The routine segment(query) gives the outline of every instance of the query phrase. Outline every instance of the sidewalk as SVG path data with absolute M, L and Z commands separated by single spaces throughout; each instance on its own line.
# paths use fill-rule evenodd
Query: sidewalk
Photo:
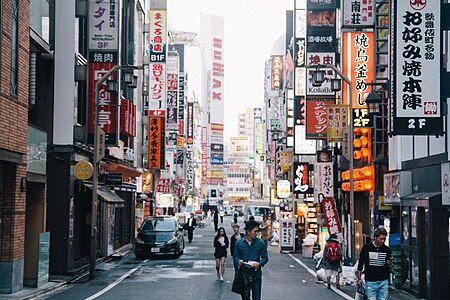
M 388 299 L 393 300 L 403 300 L 420 299 L 413 295 L 406 292 L 402 290 L 397 289 L 390 285 L 389 290 L 389 295 Z M 302 262 L 311 270 L 315 272 L 315 266 L 316 264 L 313 259 L 305 258 L 302 257 L 300 253 L 294 253 L 296 254 L 291 254 L 294 256 Z M 356 286 L 350 285 L 346 285 L 341 287 L 342 291 L 349 296 L 353 298 L 354 298 L 356 291 Z
M 87 265 L 77 271 L 75 275 L 61 276 L 58 275 L 49 277 L 49 282 L 37 288 L 31 288 L 25 287 L 21 290 L 13 294 L 0 294 L 0 299 L 22 300 L 26 300 L 33 299 L 61 288 L 68 284 L 76 281 L 88 275 L 89 266 Z M 101 269 L 102 264 L 104 264 L 108 261 L 114 259 L 120 259 L 125 256 L 131 251 L 132 245 L 130 244 L 118 249 L 109 257 L 101 258 L 97 259 L 96 265 L 96 269 Z

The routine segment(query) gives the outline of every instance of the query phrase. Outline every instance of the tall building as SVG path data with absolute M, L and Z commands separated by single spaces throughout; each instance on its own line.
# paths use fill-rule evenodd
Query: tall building
M 0 205 L 0 293 L 13 293 L 23 288 L 26 200 L 27 140 L 29 99 L 28 90 L 29 63 L 29 17 L 30 5 L 29 1 L 3 1 L 0 5 L 1 11 L 0 60 L 0 69 L 1 73 L 0 82 Z
M 227 146 L 226 175 L 226 190 L 225 197 L 230 204 L 238 205 L 243 203 L 252 197 L 252 190 L 253 186 L 252 181 L 252 165 L 248 162 L 251 155 L 250 148 L 250 139 L 246 136 L 239 136 L 237 137 L 232 137 Z
M 224 174 L 223 170 L 224 158 L 224 143 L 223 139 L 224 117 L 223 113 L 224 109 L 224 23 L 223 17 L 208 15 L 201 15 L 201 27 L 200 42 L 202 62 L 202 93 L 201 102 L 204 112 L 202 123 L 202 183 L 206 188 L 206 197 L 209 206 L 217 206 L 223 192 L 223 182 Z

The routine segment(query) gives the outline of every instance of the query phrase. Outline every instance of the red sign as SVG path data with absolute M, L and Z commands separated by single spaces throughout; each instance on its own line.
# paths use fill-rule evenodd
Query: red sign
M 120 110 L 120 129 L 121 133 L 129 137 L 136 136 L 136 131 L 135 133 L 136 127 L 136 106 L 126 99 L 122 99 L 121 101 Z
M 159 117 L 149 116 L 148 144 L 148 167 L 151 169 L 164 169 L 165 165 L 164 166 L 165 158 L 164 160 L 165 140 L 165 117 Z
M 325 139 L 327 136 L 327 116 L 326 105 L 334 104 L 335 102 L 334 100 L 326 99 L 321 100 L 320 98 L 316 100 L 307 100 L 306 111 L 306 137 L 309 138 Z
M 327 227 L 329 232 L 329 234 L 340 234 L 341 232 L 341 224 L 339 218 L 338 212 L 337 212 L 334 199 L 331 197 L 327 197 L 323 199 L 321 203 L 322 209 L 325 215 Z
M 117 145 L 118 124 L 117 123 L 117 111 L 116 107 L 117 103 L 117 94 L 107 92 L 107 84 L 102 84 L 99 89 L 98 104 L 99 122 L 98 124 L 105 133 L 105 141 L 106 145 Z M 89 143 L 93 143 L 94 124 L 95 98 L 95 83 L 103 77 L 116 65 L 112 63 L 89 63 L 89 88 L 88 115 L 87 125 L 88 129 L 88 137 Z

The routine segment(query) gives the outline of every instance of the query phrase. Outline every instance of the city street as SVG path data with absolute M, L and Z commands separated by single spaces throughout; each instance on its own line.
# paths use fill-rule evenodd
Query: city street
M 168 258 L 163 258 L 141 261 L 135 260 L 134 254 L 130 254 L 120 261 L 107 263 L 100 266 L 95 280 L 88 282 L 87 277 L 52 294 L 46 295 L 38 299 L 62 299 L 66 300 L 77 299 L 215 299 L 241 299 L 238 295 L 231 292 L 231 287 L 234 274 L 231 259 L 227 259 L 227 268 L 225 274 L 225 282 L 216 281 L 212 242 L 214 235 L 213 225 L 209 224 L 206 228 L 196 228 L 192 244 L 186 243 L 185 254 L 178 259 Z M 263 286 L 262 299 L 269 299 L 344 299 L 332 290 L 326 289 L 325 285 L 316 283 L 315 279 L 306 269 L 301 266 L 288 254 L 280 254 L 276 246 L 271 246 L 269 252 L 269 262 L 263 270 Z M 231 232 L 231 218 L 226 217 L 223 225 L 229 235 Z M 124 274 L 130 274 L 123 281 L 115 285 Z

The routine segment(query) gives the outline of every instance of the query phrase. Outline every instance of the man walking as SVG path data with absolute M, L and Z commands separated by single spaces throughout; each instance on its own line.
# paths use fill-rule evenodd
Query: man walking
M 356 273 L 358 284 L 362 284 L 361 273 L 364 267 L 365 281 L 365 288 L 368 300 L 386 300 L 388 297 L 388 281 L 390 273 L 390 269 L 393 264 L 391 260 L 391 251 L 389 247 L 384 244 L 387 236 L 387 231 L 383 228 L 377 228 L 374 232 L 374 240 L 362 247 L 359 261 Z
M 215 231 L 216 233 L 218 230 L 218 220 L 219 218 L 217 209 L 216 211 L 215 209 L 213 219 Z
M 271 235 L 271 226 L 270 221 L 268 215 L 265 215 L 263 218 L 263 222 L 260 228 L 261 230 L 261 238 L 265 243 L 267 248 Z
M 196 218 L 195 220 L 194 215 L 195 214 L 191 213 L 189 218 L 186 224 L 185 225 L 185 229 L 187 230 L 188 234 L 188 242 L 191 243 L 193 238 L 193 232 L 195 229 L 197 225 Z
M 268 261 L 268 257 L 267 248 L 263 240 L 257 238 L 259 231 L 259 226 L 257 222 L 253 221 L 248 221 L 245 227 L 246 233 L 246 237 L 237 241 L 235 246 L 233 259 L 235 265 L 239 270 L 244 272 L 246 279 L 246 283 L 244 291 L 241 295 L 243 300 L 250 300 L 250 292 L 253 300 L 261 300 L 262 276 L 261 268 L 265 266 Z

